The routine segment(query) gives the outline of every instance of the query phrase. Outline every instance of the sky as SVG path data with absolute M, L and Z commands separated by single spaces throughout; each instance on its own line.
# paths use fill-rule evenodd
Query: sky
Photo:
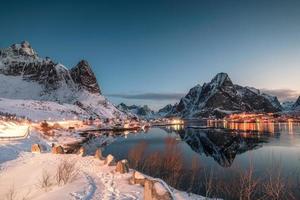
M 227 72 L 233 82 L 240 85 L 255 87 L 276 95 L 282 100 L 293 100 L 300 95 L 300 1 L 254 0 L 233 1 L 229 0 L 185 1 L 168 0 L 135 1 L 131 0 L 109 1 L 20 1 L 16 0 L 1 2 L 0 13 L 0 49 L 25 40 L 29 41 L 32 46 L 42 57 L 47 56 L 71 68 L 81 59 L 86 59 L 90 64 L 96 75 L 104 95 L 116 104 L 122 102 L 129 104 L 148 105 L 153 108 L 157 109 L 169 103 L 175 103 L 195 85 L 210 81 L 217 72 Z

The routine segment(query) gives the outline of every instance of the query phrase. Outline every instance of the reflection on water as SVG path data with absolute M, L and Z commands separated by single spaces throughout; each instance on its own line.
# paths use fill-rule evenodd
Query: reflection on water
M 220 129 L 213 129 L 201 130 L 201 131 L 193 129 L 182 129 L 177 131 L 176 131 L 180 136 L 182 141 L 186 142 L 191 148 L 191 149 L 199 154 L 205 154 L 205 155 L 213 158 L 217 163 L 223 167 L 227 167 L 231 166 L 237 154 L 241 154 L 247 151 L 258 148 L 262 147 L 262 144 L 268 141 L 268 137 L 259 137 L 236 133 L 231 132 Z
M 217 122 L 188 122 L 184 125 L 176 125 L 158 128 L 151 128 L 148 132 L 120 134 L 113 143 L 106 147 L 104 152 L 116 154 L 117 157 L 126 158 L 128 151 L 136 144 L 142 141 L 147 141 L 150 151 L 155 151 L 163 149 L 164 144 L 163 140 L 167 137 L 174 137 L 180 141 L 180 146 L 184 153 L 185 158 L 189 159 L 197 154 L 203 162 L 211 165 L 215 165 L 210 161 L 214 160 L 219 166 L 228 168 L 233 164 L 238 155 L 243 155 L 241 158 L 245 159 L 245 155 L 250 155 L 252 150 L 255 158 L 261 158 L 268 153 L 280 152 L 280 154 L 274 156 L 281 156 L 291 151 L 299 151 L 300 157 L 300 123 L 239 123 Z M 245 161 L 238 160 L 239 164 Z
M 250 132 L 267 133 L 272 134 L 277 133 L 283 131 L 288 133 L 289 134 L 294 134 L 294 127 L 299 127 L 299 122 L 294 122 L 290 121 L 286 123 L 276 123 L 258 122 L 254 123 L 240 122 L 229 122 L 225 120 L 223 121 L 212 121 L 208 120 L 207 122 L 207 126 L 210 127 L 216 127 L 228 129 L 233 130 L 237 130 L 246 132 Z
M 188 121 L 185 126 L 179 125 L 156 128 L 152 128 L 147 132 L 121 134 L 118 136 L 109 136 L 114 137 L 110 144 L 104 148 L 104 155 L 112 154 L 118 159 L 127 159 L 130 151 L 132 149 L 142 142 L 147 142 L 147 155 L 156 152 L 165 152 L 165 139 L 170 137 L 175 138 L 178 142 L 178 147 L 184 160 L 184 174 L 190 174 L 193 164 L 192 162 L 195 157 L 198 159 L 202 168 L 210 168 L 216 171 L 223 171 L 215 175 L 221 179 L 227 177 L 231 177 L 232 170 L 236 168 L 246 169 L 250 162 L 254 165 L 255 173 L 259 176 L 265 174 L 265 170 L 271 168 L 272 164 L 271 160 L 274 159 L 281 162 L 282 167 L 284 174 L 290 175 L 300 168 L 300 123 L 240 123 L 216 122 L 210 122 Z M 90 141 L 88 142 L 97 145 L 97 141 Z M 183 185 L 181 189 L 187 189 Z

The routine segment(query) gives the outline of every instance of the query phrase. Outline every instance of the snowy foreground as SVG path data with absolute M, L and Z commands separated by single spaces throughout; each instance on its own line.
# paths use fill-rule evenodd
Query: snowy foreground
M 112 199 L 143 199 L 144 189 L 141 185 L 133 185 L 129 183 L 129 178 L 132 176 L 133 170 L 126 174 L 122 174 L 115 172 L 115 166 L 106 166 L 103 161 L 96 159 L 92 156 L 87 156 L 83 157 L 75 154 L 52 154 L 49 152 L 50 148 L 49 144 L 36 133 L 32 133 L 27 139 L 7 141 L 0 141 L 0 199 L 45 199 L 49 200 L 54 199 L 78 199 L 82 200 L 95 199 L 105 200 Z M 55 180 L 57 168 L 62 162 L 66 160 L 73 163 L 76 169 L 76 177 L 66 184 L 57 184 Z M 179 200 L 188 199 L 206 199 L 197 195 L 192 195 L 172 189 L 174 198 Z M 37 153 L 31 153 L 31 144 L 38 143 L 44 146 L 47 150 L 41 154 Z M 45 175 L 49 175 L 49 186 L 42 188 L 42 180 Z

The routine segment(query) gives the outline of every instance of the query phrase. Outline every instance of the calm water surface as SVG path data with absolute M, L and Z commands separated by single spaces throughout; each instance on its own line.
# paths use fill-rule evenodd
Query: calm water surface
M 300 123 L 266 123 L 232 124 L 224 123 L 208 124 L 218 128 L 198 129 L 194 127 L 207 125 L 207 123 L 199 122 L 189 122 L 184 126 L 173 126 L 152 128 L 145 132 L 124 134 L 115 138 L 114 142 L 104 148 L 104 155 L 112 154 L 118 159 L 127 159 L 131 149 L 141 142 L 147 142 L 147 153 L 160 151 L 161 152 L 165 151 L 165 139 L 171 137 L 177 139 L 179 148 L 184 160 L 184 169 L 187 173 L 191 170 L 193 158 L 198 158 L 202 168 L 209 168 L 215 171 L 223 171 L 216 176 L 226 176 L 230 178 L 231 169 L 236 168 L 248 168 L 250 162 L 254 166 L 256 175 L 260 175 L 273 166 L 275 162 L 280 163 L 283 173 L 292 177 L 299 172 L 300 166 Z M 238 129 L 241 131 L 233 131 L 228 129 Z

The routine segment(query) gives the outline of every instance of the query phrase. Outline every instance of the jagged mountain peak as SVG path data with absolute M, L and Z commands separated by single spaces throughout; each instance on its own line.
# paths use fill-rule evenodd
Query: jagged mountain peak
M 89 61 L 82 59 L 84 60 L 80 60 L 76 66 L 76 67 L 85 68 L 89 70 L 90 70 L 90 66 L 88 62 Z
M 224 86 L 232 86 L 233 84 L 227 73 L 222 72 L 220 73 L 219 73 L 211 80 L 210 85 L 217 86 L 217 87 Z
M 75 92 L 79 89 L 87 91 L 94 94 L 102 94 L 95 75 L 92 70 L 89 64 L 86 60 L 82 60 L 74 67 L 70 70 L 62 64 L 53 62 L 49 57 L 41 58 L 31 46 L 29 42 L 25 41 L 18 44 L 14 44 L 9 47 L 0 50 L 0 74 L 18 77 L 26 81 L 38 83 L 38 86 L 43 88 L 39 95 L 35 95 L 35 99 L 38 99 L 45 94 L 52 93 L 52 91 L 64 88 L 64 90 L 69 92 L 61 92 L 58 98 L 56 91 L 53 99 L 63 99 L 59 98 L 62 96 L 68 101 L 74 95 L 67 95 L 67 94 Z M 18 96 L 22 97 L 21 92 Z M 26 97 L 26 94 L 22 95 Z
M 22 41 L 22 42 L 18 44 L 19 43 L 11 45 L 10 47 L 13 52 L 15 56 L 26 56 L 37 57 L 38 55 L 34 49 L 33 49 L 28 41 Z
M 98 85 L 96 77 L 91 68 L 89 64 L 86 60 L 81 60 L 76 66 L 71 69 L 71 76 L 76 84 L 78 84 L 81 89 L 85 89 L 89 91 L 89 92 L 101 94 L 101 91 L 99 85 Z

